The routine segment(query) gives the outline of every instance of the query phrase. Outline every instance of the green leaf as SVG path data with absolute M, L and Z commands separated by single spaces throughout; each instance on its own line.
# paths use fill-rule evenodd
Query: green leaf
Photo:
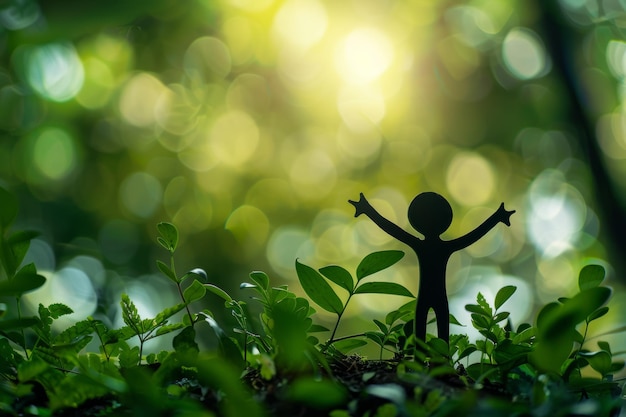
M 354 292 L 356 294 L 372 293 L 385 294 L 405 296 L 410 297 L 414 297 L 408 289 L 401 285 L 396 283 L 386 282 L 368 282 L 358 286 Z
M 267 291 L 269 287 L 269 278 L 266 273 L 265 273 L 261 271 L 254 271 L 249 274 L 249 275 L 252 280 L 262 289 Z
M 194 280 L 190 286 L 186 288 L 183 294 L 186 303 L 188 304 L 203 298 L 206 292 L 206 287 L 199 281 L 194 279 Z
M 140 350 L 138 346 L 130 347 L 126 342 L 120 342 L 119 345 L 120 349 L 120 353 L 118 357 L 120 367 L 126 369 L 131 368 L 137 365 L 141 361 L 140 354 Z
M 331 281 L 345 289 L 350 293 L 352 293 L 354 288 L 354 281 L 352 275 L 347 270 L 340 266 L 335 265 L 331 265 L 319 269 L 319 272 Z
M 204 284 L 205 288 L 209 291 L 223 299 L 227 302 L 232 302 L 233 300 L 232 298 L 227 292 L 213 284 Z
M 238 366 L 242 365 L 243 359 L 240 353 L 240 350 L 231 338 L 230 339 L 209 312 L 205 311 L 199 313 L 213 330 L 218 338 L 220 349 L 221 357 L 227 359 L 227 361 Z
M 159 240 L 159 243 L 171 252 L 174 252 L 177 246 L 179 237 L 177 228 L 173 224 L 166 222 L 162 222 L 157 224 L 157 228 L 160 234 L 161 234 L 162 240 Z
M 560 372 L 562 364 L 570 355 L 574 342 L 580 340 L 575 327 L 582 322 L 592 313 L 599 308 L 610 298 L 611 290 L 605 287 L 593 287 L 582 291 L 566 301 L 561 305 L 557 303 L 552 303 L 545 306 L 540 312 L 537 319 L 537 341 L 534 345 L 535 349 L 530 355 L 531 362 L 539 369 L 545 371 Z
M 580 355 L 586 359 L 591 367 L 596 371 L 600 373 L 603 377 L 607 374 L 611 372 L 612 366 L 612 355 L 606 351 L 602 350 L 595 352 L 581 352 Z
M 485 312 L 487 312 L 490 317 L 492 314 L 492 310 L 486 299 L 483 294 L 480 291 L 477 295 L 477 301 L 478 305 L 482 307 Z
M 592 313 L 603 305 L 610 297 L 612 291 L 606 287 L 596 287 L 584 290 L 565 302 L 560 308 L 555 310 L 547 319 L 547 325 L 545 329 L 545 334 L 548 335 L 560 332 L 564 328 L 572 328 L 583 321 Z
M 23 317 L 25 318 L 16 319 L 0 320 L 0 331 L 4 331 L 3 332 L 14 329 L 24 329 L 35 325 L 39 323 L 39 320 L 35 317 Z
M 593 312 L 588 316 L 586 320 L 587 322 L 588 323 L 602 317 L 603 316 L 607 314 L 609 310 L 609 306 L 604 306 Z
M 140 317 L 135 305 L 134 304 L 127 294 L 122 294 L 121 298 L 122 298 L 120 305 L 122 310 L 122 316 L 125 324 L 138 334 L 142 334 L 144 331 L 142 327 L 142 320 Z
M 309 333 L 326 332 L 331 330 L 319 324 L 318 324 L 314 324 L 306 331 Z
M 168 266 L 163 262 L 157 259 L 156 263 L 159 270 L 167 277 L 172 281 L 175 283 L 179 282 L 177 277 L 175 273 L 171 270 L 169 266 Z
M 555 314 L 555 311 L 562 307 L 558 302 L 552 302 L 543 306 L 539 312 L 537 316 L 536 323 L 536 327 L 541 330 L 544 329 L 549 318 L 550 317 Z
M 296 260 L 296 271 L 301 285 L 307 295 L 324 310 L 338 314 L 343 310 L 343 303 L 335 293 L 330 285 L 326 281 L 321 274 L 312 268 Z
M 341 352 L 345 353 L 363 346 L 367 345 L 367 342 L 365 340 L 352 338 L 350 339 L 346 339 L 335 342 L 332 346 Z
M 449 323 L 452 324 L 460 326 L 465 327 L 465 325 L 461 324 L 458 320 L 454 315 L 450 313 L 449 316 Z
M 494 353 L 494 358 L 497 363 L 505 367 L 505 369 L 511 369 L 517 366 L 520 366 L 528 361 L 528 354 L 532 351 L 532 347 L 514 344 L 510 339 L 506 339 L 497 344 Z
M 598 341 L 597 343 L 600 349 L 603 350 L 608 351 L 606 352 L 612 353 L 609 343 L 605 341 Z
M 397 262 L 404 256 L 404 252 L 396 250 L 390 250 L 386 251 L 381 251 L 372 253 L 368 255 L 361 261 L 356 270 L 357 280 L 358 281 L 368 276 L 391 266 Z
M 428 341 L 427 345 L 429 346 L 431 350 L 441 355 L 442 356 L 447 357 L 449 354 L 449 348 L 448 343 L 446 343 L 443 339 L 437 338 L 433 338 Z
M 14 279 L 10 281 L 0 281 L 0 296 L 20 296 L 25 293 L 32 291 L 40 287 L 45 283 L 46 279 L 40 275 L 35 274 L 28 276 L 24 276 L 18 280 Z
M 77 322 L 73 325 L 67 328 L 63 331 L 54 339 L 54 343 L 60 345 L 73 343 L 80 339 L 84 338 L 90 335 L 95 331 L 94 326 L 92 320 L 83 320 Z
M 518 344 L 528 342 L 531 338 L 535 336 L 536 328 L 532 327 L 527 327 L 513 337 L 513 343 Z
M 501 288 L 496 295 L 494 305 L 495 310 L 498 310 L 515 292 L 517 288 L 517 287 L 510 285 L 511 286 L 506 286 Z
M 48 309 L 50 313 L 50 316 L 54 319 L 56 319 L 64 315 L 68 315 L 73 313 L 72 309 L 66 305 L 61 303 L 53 303 L 48 306 Z
M 174 337 L 173 342 L 173 347 L 176 352 L 182 357 L 186 360 L 194 359 L 198 355 L 199 351 L 199 347 L 195 340 L 196 334 L 194 328 L 189 326 L 184 328 L 179 334 Z
M 33 379 L 39 375 L 47 370 L 50 366 L 45 361 L 38 356 L 32 356 L 30 360 L 20 363 L 18 367 L 18 378 L 21 382 L 25 382 Z
M 485 311 L 480 305 L 472 304 L 468 304 L 464 306 L 466 310 L 467 311 L 471 313 L 475 313 L 488 318 L 491 318 L 491 311 Z
M 462 352 L 461 351 L 457 360 L 459 361 L 468 356 L 474 352 L 478 351 L 477 350 L 476 346 L 472 345 L 466 347 Z
M 487 329 L 491 328 L 492 324 L 491 318 L 487 316 L 478 314 L 471 314 L 472 321 L 472 325 L 477 329 Z
M 185 308 L 185 303 L 180 303 L 173 306 L 168 307 L 163 310 L 155 316 L 154 320 L 153 320 L 156 325 L 159 325 L 167 321 L 172 316 Z
M 12 277 L 15 273 L 15 272 L 22 262 L 30 246 L 30 241 L 34 238 L 39 235 L 39 232 L 33 231 L 18 231 L 11 235 L 7 240 L 7 244 L 9 247 L 11 256 L 6 261 L 6 268 L 8 276 Z
M 509 318 L 510 314 L 511 313 L 504 311 L 506 312 L 501 312 L 496 314 L 493 318 L 494 323 L 498 323 L 504 320 Z
M 21 268 L 17 273 L 13 279 L 9 280 L 0 281 L 0 296 L 20 296 L 25 293 L 32 291 L 43 286 L 46 280 L 43 276 L 37 274 L 34 263 L 30 263 Z
M 16 197 L 11 193 L 4 188 L 0 187 L 0 230 L 5 229 L 14 221 L 17 215 L 18 211 L 18 202 Z
M 581 269 L 579 276 L 578 284 L 581 291 L 593 288 L 599 286 L 603 280 L 605 276 L 605 270 L 602 266 L 598 265 L 586 265 Z
M 376 325 L 381 331 L 383 334 L 387 334 L 389 332 L 389 328 L 383 323 L 380 321 L 376 319 L 373 319 L 373 320 Z
M 137 335 L 135 329 L 129 326 L 124 326 L 118 329 L 108 330 L 105 335 L 108 338 L 105 340 L 105 344 L 113 344 L 117 343 L 121 341 L 127 340 Z

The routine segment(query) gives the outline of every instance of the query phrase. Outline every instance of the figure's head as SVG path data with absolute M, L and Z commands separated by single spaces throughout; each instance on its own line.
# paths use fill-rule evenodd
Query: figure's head
M 410 223 L 415 229 L 426 237 L 434 237 L 438 236 L 447 230 L 451 223 L 453 215 L 451 206 L 443 196 L 433 192 L 425 192 L 416 196 L 410 204 L 408 211 L 408 219 Z

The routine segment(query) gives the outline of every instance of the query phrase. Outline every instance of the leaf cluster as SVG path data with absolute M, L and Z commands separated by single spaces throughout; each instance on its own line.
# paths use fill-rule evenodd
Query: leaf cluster
M 124 293 L 119 301 L 124 325 L 116 329 L 93 317 L 81 320 L 59 332 L 54 330 L 55 321 L 73 311 L 62 303 L 40 304 L 36 316 L 21 316 L 21 296 L 46 283 L 33 264 L 21 265 L 34 232 L 9 232 L 17 213 L 17 204 L 11 194 L 0 188 L 0 198 L 8 202 L 0 208 L 0 296 L 15 300 L 15 311 L 3 304 L 0 316 L 0 412 L 7 415 L 64 415 L 65 411 L 78 413 L 92 401 L 98 401 L 99 415 L 137 415 L 230 416 L 297 415 L 308 409 L 338 417 L 357 415 L 379 416 L 534 415 L 611 415 L 618 406 L 622 383 L 614 377 L 625 365 L 601 334 L 593 344 L 587 335 L 590 327 L 609 312 L 610 288 L 603 286 L 605 271 L 600 265 L 587 265 L 579 272 L 577 293 L 544 306 L 533 322 L 513 326 L 513 318 L 503 308 L 517 293 L 514 285 L 501 288 L 492 301 L 477 293 L 476 302 L 465 306 L 480 337 L 474 341 L 464 334 L 452 334 L 449 343 L 430 334 L 423 342 L 412 335 L 416 299 L 404 286 L 381 279 L 373 282 L 370 277 L 394 265 L 404 254 L 399 251 L 380 251 L 365 256 L 352 273 L 337 264 L 316 269 L 296 260 L 295 272 L 306 297 L 300 296 L 284 285 L 272 286 L 268 274 L 254 270 L 235 296 L 207 279 L 205 271 L 196 268 L 179 276 L 174 259 L 179 243 L 179 232 L 172 223 L 159 223 L 157 241 L 169 254 L 168 262 L 157 261 L 157 267 L 180 295 L 180 301 L 151 317 L 142 317 L 132 299 Z M 338 336 L 338 328 L 353 296 L 406 296 L 412 300 L 372 322 L 370 328 L 356 334 Z M 147 341 L 173 332 L 172 348 L 158 353 L 143 353 Z M 219 319 L 202 306 L 204 298 L 222 301 L 226 319 Z M 379 348 L 377 361 L 347 354 L 369 344 Z M 196 341 L 197 333 L 211 329 L 217 349 L 203 347 Z M 330 329 L 320 324 L 313 303 L 334 318 Z M 362 387 L 351 393 L 344 378 L 356 378 Z M 604 333 L 624 332 L 622 327 Z M 449 322 L 461 325 L 452 315 Z M 376 382 L 383 372 L 385 382 Z M 509 401 L 496 400 L 505 395 Z

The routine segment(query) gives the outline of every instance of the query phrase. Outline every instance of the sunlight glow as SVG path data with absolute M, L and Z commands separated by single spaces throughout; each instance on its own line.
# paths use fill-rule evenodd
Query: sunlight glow
M 85 272 L 75 267 L 65 267 L 56 272 L 40 271 L 38 272 L 47 278 L 45 284 L 36 291 L 23 296 L 27 308 L 33 311 L 37 311 L 40 303 L 47 307 L 52 301 L 65 304 L 73 310 L 72 314 L 62 316 L 52 322 L 52 328 L 58 331 L 64 330 L 78 321 L 86 318 L 95 312 L 97 305 L 97 295 L 91 281 Z
M 304 49 L 309 48 L 320 40 L 326 31 L 328 21 L 326 11 L 323 4 L 316 0 L 287 0 L 282 6 L 276 15 L 273 28 L 275 33 L 281 42 Z
M 606 49 L 606 60 L 609 68 L 614 76 L 619 79 L 623 78 L 626 74 L 626 43 L 622 40 L 612 40 L 608 42 Z
M 337 134 L 337 143 L 342 154 L 354 160 L 355 165 L 370 161 L 379 156 L 379 154 L 383 141 L 379 131 L 374 129 L 363 132 L 355 132 L 346 128 L 341 128 Z
M 541 290 L 537 292 L 542 302 L 549 302 L 554 300 L 554 297 L 558 297 L 569 293 L 577 287 L 577 271 L 574 270 L 572 259 L 562 254 L 561 256 L 549 257 L 538 260 L 537 265 L 538 271 L 535 278 L 535 285 Z
M 365 88 L 363 86 L 356 88 L 346 88 L 342 89 L 337 100 L 338 109 L 344 123 L 352 130 L 358 132 L 365 132 L 376 129 L 378 123 L 383 119 L 386 110 L 384 97 L 382 96 L 381 92 L 373 88 Z
M 225 229 L 229 231 L 242 243 L 243 247 L 253 245 L 255 249 L 262 247 L 265 243 L 268 237 L 270 226 L 267 216 L 259 208 L 249 205 L 242 205 L 233 211 L 230 215 L 225 224 Z
M 139 127 L 147 127 L 152 125 L 156 122 L 155 109 L 159 98 L 166 88 L 155 76 L 145 73 L 139 73 L 129 80 L 125 86 L 122 92 L 119 103 L 119 109 L 123 118 L 132 125 Z
M 340 44 L 336 52 L 335 61 L 337 69 L 343 80 L 349 84 L 362 84 L 369 83 L 376 80 L 388 69 L 392 62 L 394 57 L 394 49 L 390 40 L 386 34 L 380 30 L 375 28 L 359 28 L 351 32 Z
M 292 226 L 282 226 L 275 230 L 270 237 L 267 247 L 267 258 L 272 268 L 287 278 L 295 279 L 294 273 L 294 265 L 295 259 L 302 258 L 309 258 L 314 252 L 314 247 L 309 238 L 309 231 L 300 227 Z
M 298 154 L 291 165 L 289 175 L 293 186 L 298 195 L 307 200 L 313 200 L 322 198 L 330 192 L 336 181 L 337 174 L 334 162 L 327 154 L 319 150 L 311 150 Z
M 222 41 L 216 38 L 207 36 L 198 38 L 192 42 L 185 53 L 184 58 L 185 73 L 191 78 L 201 80 L 205 82 L 210 81 L 215 77 L 225 78 L 231 71 L 231 58 L 229 49 Z
M 586 218 L 586 206 L 579 192 L 564 181 L 562 175 L 557 171 L 547 170 L 534 180 L 529 192 L 528 199 L 530 206 L 526 219 L 530 241 L 541 251 L 546 258 L 552 258 L 575 247 L 577 243 Z
M 48 179 L 57 181 L 66 178 L 73 172 L 77 165 L 77 150 L 73 139 L 66 131 L 56 128 L 47 128 L 40 133 L 37 137 L 34 144 L 33 155 L 34 163 L 39 171 Z
M 478 153 L 461 153 L 454 157 L 448 168 L 447 175 L 447 187 L 452 197 L 460 203 L 466 206 L 476 206 L 484 204 L 489 201 L 495 189 L 495 177 L 493 169 L 490 163 Z
M 250 12 L 260 12 L 266 9 L 274 3 L 274 0 L 228 0 L 229 3 L 243 10 Z
M 241 111 L 235 110 L 222 115 L 216 120 L 211 129 L 209 134 L 210 148 L 216 158 L 220 161 L 230 166 L 236 167 L 240 167 L 251 158 L 254 154 L 259 142 L 260 133 L 256 123 L 247 113 Z
M 74 47 L 70 44 L 49 44 L 30 48 L 26 52 L 27 78 L 33 89 L 43 97 L 53 101 L 64 102 L 74 97 L 81 89 L 84 79 L 84 69 Z
M 76 98 L 79 103 L 85 107 L 91 109 L 99 108 L 105 105 L 110 97 L 114 84 L 113 74 L 108 66 L 102 60 L 91 57 L 83 60 L 86 76 L 85 83 Z

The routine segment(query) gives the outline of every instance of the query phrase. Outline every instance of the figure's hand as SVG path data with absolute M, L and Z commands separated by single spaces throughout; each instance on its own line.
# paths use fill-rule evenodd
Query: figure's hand
M 360 193 L 360 197 L 359 201 L 348 200 L 348 202 L 354 206 L 355 208 L 355 213 L 354 217 L 357 217 L 365 212 L 370 205 L 370 204 L 365 197 L 363 193 Z
M 505 203 L 501 203 L 496 213 L 496 215 L 499 221 L 507 225 L 508 226 L 510 226 L 510 216 L 516 212 L 515 210 L 509 211 L 505 209 L 504 204 Z

